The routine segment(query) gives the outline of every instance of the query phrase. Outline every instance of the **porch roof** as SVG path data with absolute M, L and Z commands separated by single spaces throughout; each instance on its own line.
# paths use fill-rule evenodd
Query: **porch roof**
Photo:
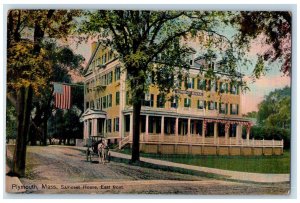
M 105 111 L 92 109 L 88 108 L 82 115 L 80 118 L 81 123 L 82 122 L 89 119 L 105 118 L 106 118 L 106 114 L 107 114 Z
M 233 117 L 235 116 L 223 116 L 225 115 L 216 116 L 200 115 L 185 113 L 180 113 L 169 111 L 161 110 L 154 110 L 146 108 L 142 108 L 141 111 L 141 115 L 157 116 L 174 117 L 176 118 L 177 117 L 185 119 L 189 118 L 193 119 L 197 119 L 201 120 L 205 119 L 206 120 L 232 121 L 243 122 L 254 123 L 248 118 L 247 118 L 239 116 Z M 124 115 L 125 115 L 132 112 L 132 109 L 128 109 L 122 111 Z

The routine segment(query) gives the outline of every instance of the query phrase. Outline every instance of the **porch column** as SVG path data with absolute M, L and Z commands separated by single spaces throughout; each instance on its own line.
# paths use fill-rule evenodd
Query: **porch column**
M 250 131 L 251 127 L 249 126 L 246 127 L 247 133 L 247 142 L 249 142 L 250 136 Z
M 192 119 L 188 118 L 188 126 L 186 127 L 188 127 L 187 131 L 187 135 L 190 137 L 191 136 L 190 131 L 191 124 L 191 120 Z
M 129 132 L 130 139 L 132 142 L 133 134 L 133 113 L 131 113 L 130 116 L 130 134 Z
M 179 119 L 180 118 L 176 117 L 175 128 L 175 136 L 178 136 L 178 127 Z
M 202 120 L 202 142 L 204 143 L 205 142 L 205 138 L 206 126 L 206 121 L 204 120 Z
M 216 121 L 214 124 L 214 144 L 218 143 L 217 142 L 218 132 L 218 124 Z
M 87 139 L 88 138 L 87 125 L 87 120 L 85 120 L 84 123 L 84 139 Z
M 145 125 L 145 129 L 146 141 L 150 140 L 149 139 L 149 115 L 146 115 L 146 119 L 145 123 L 146 121 Z
M 160 139 L 163 143 L 164 139 L 164 116 L 162 116 L 161 119 L 161 137 Z
M 119 119 L 119 132 L 118 133 L 120 138 L 122 139 L 123 135 L 123 125 L 124 127 L 123 122 L 123 116 L 124 115 L 120 114 Z
M 230 124 L 227 124 L 226 122 L 225 127 L 225 142 L 227 145 L 229 138 L 229 132 Z
M 238 125 L 236 127 L 236 144 L 239 144 L 239 140 L 241 139 L 241 127 L 242 126 Z
M 95 133 L 94 127 L 95 129 L 94 119 L 92 119 L 91 122 L 91 135 L 94 136 L 95 136 L 94 131 Z
M 97 119 L 95 119 L 97 118 L 93 119 L 93 135 L 96 136 L 97 136 Z
M 107 127 L 106 122 L 107 124 L 107 120 L 105 117 L 103 124 L 103 137 L 106 137 Z
M 164 136 L 164 116 L 162 116 L 161 119 L 161 135 Z

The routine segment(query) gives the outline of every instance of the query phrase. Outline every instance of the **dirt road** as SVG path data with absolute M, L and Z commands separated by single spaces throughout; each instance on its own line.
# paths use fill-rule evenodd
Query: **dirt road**
M 233 194 L 237 195 L 254 194 L 288 194 L 289 188 L 289 184 L 282 183 L 278 184 L 264 184 L 242 183 L 226 181 L 209 177 L 204 174 L 187 174 L 131 165 L 114 161 L 104 165 L 97 163 L 97 159 L 92 163 L 86 161 L 84 152 L 75 148 L 63 146 L 53 146 L 43 147 L 38 146 L 34 147 L 28 147 L 27 154 L 26 178 L 20 178 L 21 181 L 26 188 L 28 193 L 45 193 L 102 194 L 131 193 L 154 194 L 187 194 L 218 195 Z

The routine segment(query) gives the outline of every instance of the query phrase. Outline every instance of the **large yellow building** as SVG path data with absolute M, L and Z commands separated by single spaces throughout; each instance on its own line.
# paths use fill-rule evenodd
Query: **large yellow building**
M 142 104 L 140 124 L 140 150 L 149 153 L 184 154 L 211 154 L 222 155 L 281 154 L 283 150 L 283 141 L 265 140 L 250 140 L 250 134 L 251 122 L 241 116 L 241 93 L 239 85 L 230 83 L 229 76 L 225 73 L 221 73 L 214 61 L 209 64 L 202 63 L 200 59 L 191 58 L 188 76 L 183 82 L 178 82 L 176 90 L 165 97 L 161 95 L 157 87 L 150 84 L 149 90 L 142 99 Z M 130 102 L 130 95 L 126 83 L 126 72 L 123 68 L 115 53 L 108 48 L 104 48 L 97 43 L 92 43 L 92 55 L 89 61 L 84 81 L 85 86 L 84 95 L 84 101 L 85 111 L 81 118 L 84 123 L 84 140 L 94 136 L 106 137 L 110 143 L 119 143 L 119 148 L 132 143 L 133 120 Z M 210 68 L 214 70 L 220 79 L 216 81 L 203 77 L 199 70 L 201 65 L 204 70 Z M 242 136 L 242 127 L 246 129 L 246 135 Z M 179 96 L 172 98 L 174 93 Z M 236 76 L 242 78 L 241 73 Z

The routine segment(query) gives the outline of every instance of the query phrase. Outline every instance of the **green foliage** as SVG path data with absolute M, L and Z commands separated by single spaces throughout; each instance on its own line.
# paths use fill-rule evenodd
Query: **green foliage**
M 81 113 L 81 112 L 78 108 L 74 107 L 69 110 L 63 110 L 59 109 L 54 112 L 50 117 L 48 121 L 48 126 L 49 136 L 50 138 L 54 138 L 62 140 L 78 139 L 82 139 L 82 135 L 83 127 L 79 120 Z
M 265 36 L 265 40 L 260 44 L 264 45 L 268 44 L 272 47 L 259 55 L 264 61 L 273 62 L 277 60 L 282 62 L 281 70 L 285 75 L 290 75 L 291 71 L 291 47 L 292 13 L 288 11 L 256 11 L 254 12 L 244 11 L 239 13 L 232 21 L 232 23 L 236 24 L 239 32 L 235 36 L 236 40 L 239 45 L 243 50 L 247 51 L 252 40 L 259 40 L 260 36 Z M 262 69 L 257 69 L 255 75 L 259 77 L 259 73 L 263 73 Z
M 7 102 L 6 120 L 6 138 L 9 139 L 14 139 L 16 138 L 17 130 L 17 123 L 16 110 L 14 106 L 8 101 Z
M 284 148 L 289 150 L 290 146 L 291 130 L 289 129 L 283 129 L 278 127 L 266 126 L 268 127 L 262 126 L 254 126 L 251 128 L 250 135 L 250 139 L 255 138 L 253 139 L 263 140 L 261 139 L 269 140 L 273 140 L 271 139 L 278 140 L 284 140 Z M 247 130 L 243 129 L 243 134 L 246 135 L 246 131 Z
M 235 171 L 249 172 L 256 173 L 264 173 L 285 174 L 290 173 L 290 167 L 291 155 L 289 150 L 284 150 L 284 154 L 280 156 L 276 155 L 277 156 L 226 156 L 204 155 L 185 155 L 163 154 L 153 154 L 141 153 L 141 157 L 154 158 L 152 159 L 164 160 L 172 162 L 205 167 Z M 120 152 L 128 154 L 130 150 L 124 149 Z
M 253 75 L 256 79 L 260 78 L 261 75 L 265 75 L 266 74 L 265 70 L 264 61 L 262 56 L 259 56 L 257 62 L 253 71 Z
M 267 126 L 271 126 L 283 128 L 290 128 L 291 124 L 291 91 L 290 87 L 286 87 L 282 89 L 277 89 L 269 93 L 265 98 L 259 105 L 259 110 L 257 115 L 258 123 L 261 125 Z
M 255 111 L 251 111 L 253 112 L 248 112 L 248 113 L 243 115 L 244 117 L 253 118 L 257 118 L 257 112 Z

